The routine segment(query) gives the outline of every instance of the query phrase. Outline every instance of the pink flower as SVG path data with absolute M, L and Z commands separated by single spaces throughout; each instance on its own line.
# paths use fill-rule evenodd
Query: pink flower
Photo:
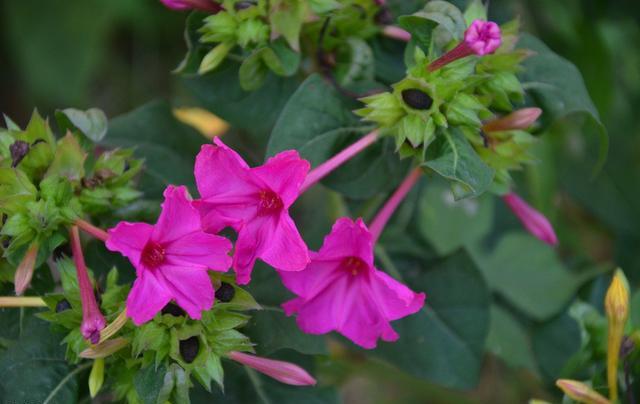
M 481 56 L 495 52 L 501 45 L 501 31 L 499 27 L 496 23 L 490 21 L 474 20 L 464 34 L 464 43 L 477 55 Z
M 231 351 L 227 356 L 233 360 L 267 375 L 283 383 L 296 386 L 316 385 L 316 380 L 303 369 L 297 365 L 287 362 L 277 360 L 273 360 L 235 351 Z
M 202 198 L 194 203 L 200 212 L 205 230 L 214 233 L 229 226 L 238 232 L 233 261 L 233 266 L 239 284 L 247 284 L 250 280 L 251 272 L 256 259 L 260 258 L 270 265 L 282 271 L 298 271 L 303 269 L 309 261 L 308 250 L 288 212 L 289 208 L 299 195 L 301 186 L 310 167 L 308 162 L 300 158 L 296 151 L 285 151 L 268 160 L 264 165 L 251 169 L 239 155 L 222 143 L 220 139 L 214 138 L 215 145 L 204 145 L 196 158 L 195 171 L 197 186 Z
M 519 219 L 528 231 L 537 238 L 546 243 L 553 246 L 557 245 L 558 239 L 552 226 L 545 216 L 527 204 L 524 200 L 514 193 L 510 193 L 502 197 L 503 199 L 508 206 Z
M 212 308 L 214 297 L 214 291 L 207 270 L 226 271 L 232 262 L 228 254 L 232 247 L 231 242 L 225 238 L 202 231 L 199 213 L 192 205 L 185 187 L 168 186 L 164 193 L 165 200 L 162 206 L 162 211 L 156 224 L 122 222 L 108 231 L 109 235 L 106 245 L 109 250 L 119 252 L 128 258 L 136 269 L 137 278 L 127 299 L 127 312 L 135 324 L 139 325 L 148 321 L 168 303 L 173 299 L 194 319 L 200 319 L 202 311 Z
M 378 338 L 387 341 L 396 341 L 399 337 L 388 322 L 417 312 L 423 307 L 425 297 L 424 293 L 415 293 L 405 286 L 374 267 L 372 237 L 368 229 L 360 218 L 355 222 L 348 218 L 340 218 L 334 225 L 331 232 L 325 239 L 323 245 L 318 253 L 312 253 L 312 261 L 303 272 L 279 272 L 285 286 L 299 297 L 282 304 L 287 315 L 298 314 L 297 323 L 304 332 L 312 334 L 323 334 L 335 330 L 364 348 L 375 348 Z
M 212 13 L 216 13 L 222 10 L 222 6 L 218 3 L 214 1 L 210 0 L 160 0 L 165 6 L 171 9 L 178 10 L 182 10 L 195 9 L 203 11 L 207 11 Z

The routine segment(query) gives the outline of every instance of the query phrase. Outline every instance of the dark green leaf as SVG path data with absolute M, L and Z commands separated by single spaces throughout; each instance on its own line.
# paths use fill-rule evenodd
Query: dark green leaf
M 159 393 L 164 384 L 165 375 L 167 372 L 165 366 L 161 365 L 157 367 L 151 365 L 140 370 L 136 375 L 134 379 L 134 382 L 137 394 L 144 404 L 157 404 Z
M 534 358 L 530 339 L 522 325 L 507 311 L 499 306 L 493 305 L 491 308 L 491 326 L 487 340 L 487 350 L 499 357 L 509 365 L 515 368 L 525 368 L 536 371 L 536 363 Z
M 432 33 L 435 27 L 438 25 L 435 21 L 424 18 L 418 15 L 412 15 L 408 16 L 402 16 L 398 18 L 399 25 L 407 31 L 411 33 L 412 38 L 423 51 L 428 55 L 431 44 Z
M 62 131 L 78 129 L 87 137 L 94 142 L 98 142 L 103 139 L 107 132 L 107 118 L 103 111 L 97 108 L 93 108 L 83 111 L 72 108 L 68 108 L 62 110 L 56 111 L 56 117 L 59 126 Z
M 564 376 L 566 377 L 570 376 L 563 373 L 565 366 L 572 356 L 577 353 L 581 345 L 581 336 L 580 329 L 577 322 L 567 314 L 563 314 L 546 323 L 539 326 L 534 329 L 532 338 L 533 344 L 533 349 L 541 371 L 548 381 L 552 381 Z

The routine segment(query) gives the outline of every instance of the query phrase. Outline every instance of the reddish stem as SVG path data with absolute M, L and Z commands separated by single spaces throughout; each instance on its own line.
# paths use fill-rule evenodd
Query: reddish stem
M 309 172 L 301 188 L 300 192 L 301 194 L 350 159 L 372 144 L 377 140 L 378 131 L 374 130 L 353 144 L 343 150 L 328 160 Z
M 95 238 L 105 242 L 108 240 L 109 236 L 107 232 L 97 227 L 86 221 L 81 219 L 76 219 L 75 225 L 81 229 Z
M 419 167 L 413 169 L 403 181 L 391 197 L 385 204 L 370 224 L 369 229 L 372 236 L 372 241 L 374 246 L 380 236 L 386 224 L 396 209 L 417 181 L 422 173 L 422 169 Z

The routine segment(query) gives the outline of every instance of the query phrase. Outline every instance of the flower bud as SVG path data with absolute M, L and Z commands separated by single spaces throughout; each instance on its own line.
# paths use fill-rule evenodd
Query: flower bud
M 176 10 L 187 10 L 192 9 L 210 12 L 213 14 L 217 13 L 222 10 L 222 6 L 216 2 L 209 0 L 160 0 L 165 6 L 171 9 Z
M 546 217 L 536 210 L 527 204 L 524 200 L 514 193 L 509 193 L 502 198 L 512 211 L 518 218 L 524 226 L 533 236 L 550 245 L 554 246 L 559 242 L 552 226 Z
M 254 369 L 283 383 L 296 386 L 315 385 L 317 381 L 303 369 L 297 365 L 287 362 L 269 359 L 235 351 L 228 353 L 229 358 L 244 365 Z
M 90 394 L 91 398 L 95 398 L 102 386 L 104 381 L 104 358 L 99 358 L 94 360 L 90 374 L 88 382 Z
M 609 404 L 611 402 L 582 382 L 564 379 L 560 379 L 556 381 L 556 386 L 560 388 L 564 393 L 572 399 L 584 404 Z
M 624 334 L 624 330 L 629 314 L 629 298 L 628 285 L 626 279 L 622 270 L 617 269 L 605 297 L 605 309 L 608 321 L 608 339 L 607 362 L 607 377 L 611 400 L 616 401 L 618 397 L 617 375 L 622 341 Z
M 14 282 L 15 294 L 21 296 L 30 284 L 34 271 L 39 248 L 39 244 L 34 241 L 30 246 L 15 272 Z
M 503 117 L 492 120 L 484 124 L 482 128 L 484 132 L 492 132 L 514 130 L 524 130 L 529 128 L 538 118 L 543 111 L 539 108 L 523 108 Z

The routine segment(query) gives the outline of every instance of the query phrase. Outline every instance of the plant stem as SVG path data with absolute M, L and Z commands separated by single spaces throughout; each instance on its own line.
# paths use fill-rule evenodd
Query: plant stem
M 3 308 L 33 307 L 46 307 L 45 302 L 39 297 L 14 297 L 10 296 L 8 297 L 4 296 L 0 298 L 0 307 Z
M 398 188 L 372 221 L 369 227 L 372 237 L 372 241 L 374 245 L 380 236 L 386 224 L 396 209 L 419 178 L 422 172 L 422 168 L 418 167 L 413 169 L 403 181 Z
M 95 238 L 100 240 L 106 242 L 109 237 L 107 232 L 97 227 L 86 221 L 81 219 L 76 219 L 75 225 L 81 229 Z
M 328 160 L 309 172 L 301 188 L 300 194 L 304 192 L 327 175 L 376 141 L 378 136 L 378 131 L 374 130 L 353 144 L 343 150 Z

